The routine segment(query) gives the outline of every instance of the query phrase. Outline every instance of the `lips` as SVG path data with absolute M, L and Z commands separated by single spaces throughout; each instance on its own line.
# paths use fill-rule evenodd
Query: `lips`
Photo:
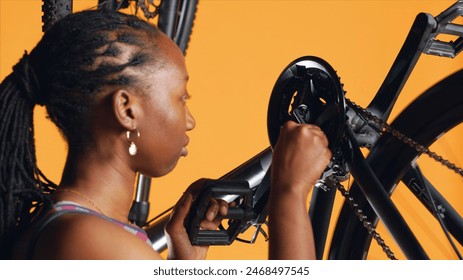
M 185 157 L 186 156 L 188 155 L 188 151 L 187 148 L 186 148 L 189 143 L 189 138 L 190 137 L 186 136 L 186 140 L 184 146 L 182 148 L 181 155 Z
M 186 147 L 183 147 L 181 152 L 181 156 L 186 157 L 188 154 L 188 149 L 187 151 Z

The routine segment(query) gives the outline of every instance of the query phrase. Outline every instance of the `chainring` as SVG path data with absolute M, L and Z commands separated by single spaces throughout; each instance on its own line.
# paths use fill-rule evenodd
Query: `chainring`
M 344 91 L 336 72 L 326 61 L 318 57 L 312 56 L 303 56 L 290 63 L 283 71 L 278 78 L 274 86 L 270 99 L 268 108 L 267 123 L 268 134 L 271 146 L 274 147 L 278 139 L 281 127 L 286 121 L 291 120 L 301 123 L 305 123 L 318 125 L 324 132 L 328 139 L 330 149 L 334 155 L 339 153 L 340 144 L 342 140 L 346 116 L 346 109 Z

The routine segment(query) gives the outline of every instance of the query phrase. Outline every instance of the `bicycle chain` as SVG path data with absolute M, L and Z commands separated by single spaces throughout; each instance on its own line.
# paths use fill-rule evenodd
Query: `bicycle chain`
M 397 260 L 394 254 L 386 244 L 384 240 L 376 230 L 368 219 L 367 215 L 364 215 L 363 210 L 359 208 L 358 204 L 354 200 L 354 198 L 350 195 L 349 191 L 344 188 L 339 182 L 336 182 L 336 186 L 342 195 L 346 200 L 354 213 L 372 238 L 376 240 L 377 244 L 382 247 L 383 252 L 385 252 L 388 258 L 392 260 Z
M 406 144 L 415 149 L 417 152 L 426 154 L 433 159 L 463 177 L 463 169 L 457 166 L 453 163 L 439 155 L 431 151 L 426 147 L 422 145 L 410 138 L 405 135 L 399 131 L 393 128 L 388 124 L 372 114 L 372 113 L 361 107 L 350 100 L 346 98 L 346 103 L 353 108 L 367 120 L 373 122 L 383 133 L 385 132 L 389 133 L 396 138 Z
M 381 131 L 383 133 L 389 133 L 396 138 L 414 149 L 421 154 L 425 154 L 463 177 L 463 169 L 433 152 L 426 147 L 413 140 L 372 114 L 372 113 L 363 108 L 346 98 L 346 103 L 356 111 L 361 117 L 377 126 Z M 340 184 L 339 180 L 335 180 L 336 187 L 346 200 L 352 210 L 372 238 L 375 239 L 379 246 L 381 246 L 389 259 L 396 260 L 394 254 L 386 244 L 379 234 L 375 229 L 370 221 L 368 221 L 368 217 L 363 214 L 363 210 L 358 207 L 358 205 L 348 191 Z

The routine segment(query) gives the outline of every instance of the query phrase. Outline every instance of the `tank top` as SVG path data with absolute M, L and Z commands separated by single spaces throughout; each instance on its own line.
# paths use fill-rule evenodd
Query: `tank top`
M 73 202 L 64 201 L 54 204 L 53 206 L 42 219 L 38 228 L 36 232 L 34 233 L 30 243 L 27 255 L 29 260 L 32 258 L 35 247 L 39 237 L 42 232 L 48 224 L 57 218 L 63 215 L 73 213 L 77 213 L 96 216 L 111 222 L 130 233 L 136 236 L 141 239 L 147 244 L 151 247 L 153 246 L 147 235 L 145 231 L 137 226 L 125 223 L 122 222 L 104 215 L 96 211 L 89 209 L 78 204 Z

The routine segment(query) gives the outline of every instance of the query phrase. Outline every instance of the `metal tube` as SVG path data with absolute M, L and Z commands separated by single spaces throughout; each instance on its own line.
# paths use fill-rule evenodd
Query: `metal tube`
M 230 179 L 245 180 L 248 182 L 251 189 L 256 188 L 262 181 L 271 163 L 272 151 L 270 147 L 268 147 L 258 154 L 246 162 L 220 178 L 221 179 Z M 169 213 L 154 223 L 148 226 L 145 229 L 153 245 L 153 247 L 156 251 L 161 252 L 167 249 L 167 241 L 165 236 L 164 229 L 170 217 Z

